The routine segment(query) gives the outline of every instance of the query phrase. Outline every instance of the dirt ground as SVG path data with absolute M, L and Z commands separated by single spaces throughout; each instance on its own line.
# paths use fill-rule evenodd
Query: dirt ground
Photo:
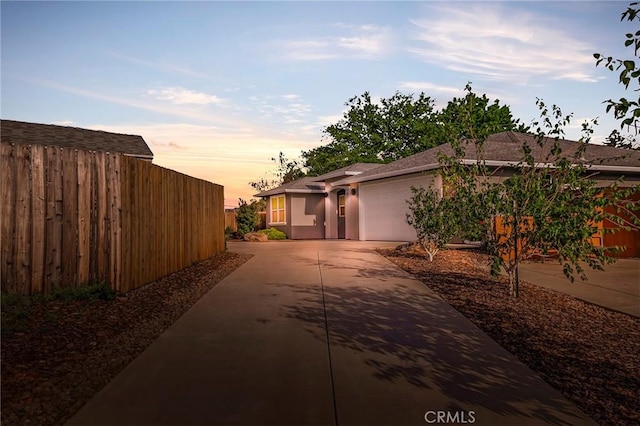
M 221 280 L 251 257 L 243 254 L 223 253 L 112 300 L 57 300 L 32 304 L 28 309 L 26 322 L 17 328 L 2 327 L 1 363 L 2 387 L 1 400 L 3 425 L 62 425 L 95 394 L 133 360 L 166 329 Z

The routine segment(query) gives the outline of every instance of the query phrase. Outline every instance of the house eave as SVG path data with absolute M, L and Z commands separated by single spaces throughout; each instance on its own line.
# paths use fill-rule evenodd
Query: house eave
M 255 194 L 252 196 L 257 197 L 264 198 L 277 195 L 296 193 L 307 194 L 324 194 L 327 192 L 322 189 L 283 189 L 285 190 L 274 191 L 276 192 L 267 191 L 264 193 Z
M 287 189 L 283 192 L 286 193 L 312 193 L 323 194 L 327 191 L 320 189 Z
M 343 185 L 347 185 L 353 183 L 358 183 L 405 175 L 426 171 L 434 170 L 441 167 L 439 163 L 433 163 L 409 168 L 395 170 L 368 176 L 356 176 L 349 178 L 344 179 L 333 183 L 334 186 Z
M 624 166 L 589 164 L 584 164 L 587 169 L 595 171 L 612 172 L 640 174 L 640 167 L 628 166 Z M 513 161 L 484 160 L 484 165 L 491 167 L 515 167 L 523 163 L 515 161 Z M 535 168 L 555 168 L 554 163 L 535 163 Z M 478 160 L 463 159 L 459 162 L 464 165 L 474 165 L 478 163 Z

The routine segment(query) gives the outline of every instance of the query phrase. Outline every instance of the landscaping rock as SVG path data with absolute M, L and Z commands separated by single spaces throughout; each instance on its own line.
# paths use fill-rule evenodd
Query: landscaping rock
M 259 242 L 268 241 L 268 237 L 266 234 L 257 232 L 252 232 L 244 235 L 244 240 L 246 241 L 255 242 Z

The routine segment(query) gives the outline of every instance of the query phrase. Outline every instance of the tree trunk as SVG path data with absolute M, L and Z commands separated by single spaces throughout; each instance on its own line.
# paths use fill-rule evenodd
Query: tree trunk
M 509 295 L 512 297 L 516 297 L 517 295 L 517 284 L 515 275 L 514 270 L 509 270 L 511 271 L 507 271 Z

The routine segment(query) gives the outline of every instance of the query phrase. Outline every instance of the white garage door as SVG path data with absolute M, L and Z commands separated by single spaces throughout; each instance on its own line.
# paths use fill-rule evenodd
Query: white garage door
M 360 183 L 359 193 L 360 231 L 359 235 L 361 240 L 380 241 L 412 241 L 416 239 L 416 234 L 413 228 L 406 223 L 406 215 L 408 211 L 407 201 L 412 195 L 411 186 L 428 188 L 433 178 L 431 175 L 414 175 L 406 177 L 392 178 L 377 181 Z

